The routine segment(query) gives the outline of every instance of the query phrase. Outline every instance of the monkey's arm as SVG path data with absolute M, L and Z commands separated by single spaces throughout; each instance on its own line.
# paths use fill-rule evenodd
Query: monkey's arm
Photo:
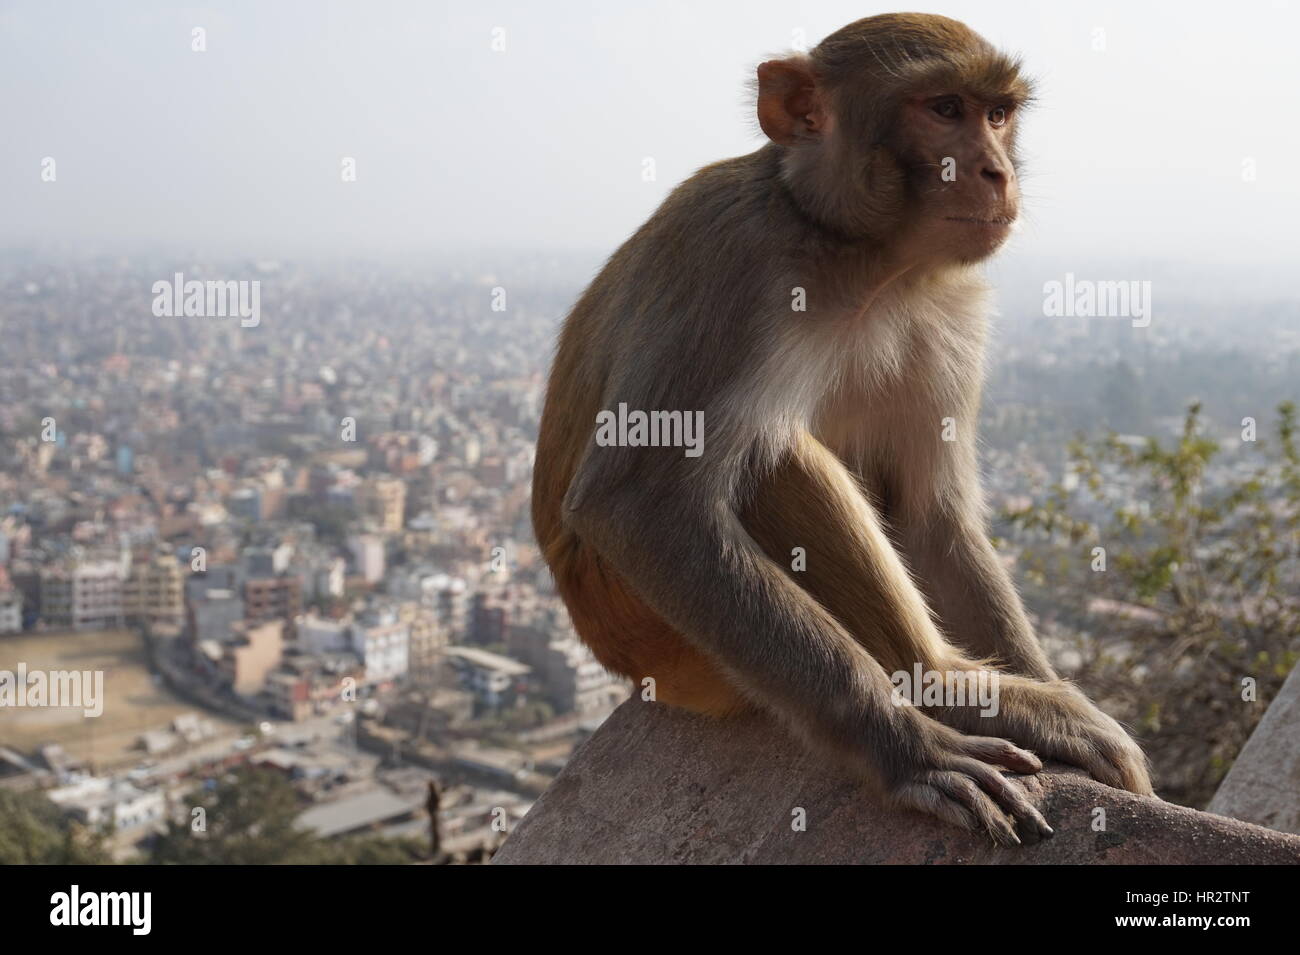
M 989 540 L 980 501 L 960 501 L 952 506 L 935 505 L 927 514 L 913 519 L 902 517 L 899 522 L 900 543 L 914 573 L 949 638 L 976 657 L 993 659 L 1011 672 L 1049 682 L 1058 678 L 1035 634 L 1008 572 Z
M 963 730 L 1002 734 L 1046 757 L 1053 758 L 1087 769 L 1098 781 L 1145 795 L 1153 792 L 1145 757 L 1123 728 L 1071 684 L 1056 677 L 1034 635 L 1006 571 L 986 537 L 982 523 L 970 518 L 937 518 L 910 533 L 907 550 L 945 626 L 961 646 L 978 655 L 995 658 L 1011 669 L 1000 677 L 999 712 L 987 718 L 974 708 L 957 708 L 935 716 Z
M 627 455 L 627 450 L 591 446 L 565 501 L 565 520 L 585 543 L 592 546 L 672 626 L 717 660 L 746 694 L 783 718 L 812 743 L 843 758 L 849 765 L 868 768 L 894 800 L 965 827 L 986 829 L 1002 842 L 1018 843 L 1015 828 L 1032 841 L 1051 831 L 1019 789 L 988 764 L 1033 773 L 1042 766 L 1033 756 L 1000 739 L 964 735 L 892 700 L 892 687 L 884 669 L 821 604 L 787 577 L 755 544 L 725 495 L 707 490 L 721 485 L 697 482 L 671 451 L 641 449 L 643 466 L 631 477 L 602 454 Z M 915 616 L 889 571 L 861 583 L 880 612 L 878 627 L 892 627 Z M 809 526 L 807 534 L 836 533 L 834 528 Z M 841 516 L 832 508 L 823 514 L 828 521 Z
M 1010 669 L 999 678 L 999 712 L 988 717 L 972 706 L 933 711 L 935 717 L 963 730 L 1005 736 L 1042 755 L 1085 768 L 1099 781 L 1146 795 L 1152 792 L 1146 758 L 1123 728 L 1070 683 L 1057 678 L 1034 634 L 1008 573 L 988 539 L 972 444 L 953 449 L 958 467 L 941 468 L 927 480 L 915 480 L 901 497 L 894 523 L 904 551 L 946 634 L 971 655 L 993 659 Z M 972 664 L 959 662 L 949 667 L 959 669 Z

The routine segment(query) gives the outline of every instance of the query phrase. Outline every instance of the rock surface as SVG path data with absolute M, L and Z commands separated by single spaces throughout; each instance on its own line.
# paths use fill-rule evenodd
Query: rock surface
M 1291 673 L 1234 763 L 1211 802 L 1208 811 L 1290 833 L 1300 834 L 1300 665 Z
M 1036 846 L 1004 848 L 925 816 L 882 807 L 864 787 L 817 760 L 774 724 L 757 716 L 720 722 L 635 698 L 623 704 L 579 750 L 494 857 L 494 864 L 867 863 L 943 864 L 964 863 L 1029 864 L 1290 864 L 1300 862 L 1300 837 L 1110 789 L 1071 769 L 1055 766 L 1027 783 L 1057 836 Z M 806 813 L 806 831 L 792 828 L 798 808 Z M 1105 811 L 1105 831 L 1092 828 L 1097 808 Z

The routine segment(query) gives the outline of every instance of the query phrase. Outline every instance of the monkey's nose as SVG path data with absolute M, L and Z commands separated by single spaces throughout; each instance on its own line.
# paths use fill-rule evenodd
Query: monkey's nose
M 998 162 L 987 162 L 981 166 L 981 177 L 997 188 L 1002 193 L 1007 189 L 1010 179 L 1009 175 Z
M 990 186 L 997 201 L 1004 201 L 1015 192 L 1014 174 L 1000 163 L 995 160 L 982 163 L 980 171 L 981 180 Z

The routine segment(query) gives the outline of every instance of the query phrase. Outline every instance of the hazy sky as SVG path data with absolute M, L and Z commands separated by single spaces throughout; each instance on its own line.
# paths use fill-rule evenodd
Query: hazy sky
M 511 248 L 610 249 L 635 229 L 673 185 L 707 162 L 759 147 L 743 85 L 763 56 L 789 48 L 801 30 L 809 45 L 853 19 L 894 8 L 828 0 L 806 4 L 757 0 L 492 3 L 478 0 L 176 3 L 0 0 L 0 246 L 64 239 L 102 244 L 164 243 L 257 255 Z M 1040 83 L 1040 100 L 1023 133 L 1030 218 L 1016 242 L 1052 256 L 1099 253 L 1197 261 L 1297 264 L 1299 210 L 1300 3 L 1281 0 L 1202 3 L 983 2 L 923 6 L 962 19 L 994 42 L 1020 53 Z M 357 182 L 340 181 L 343 156 L 356 157 Z M 40 181 L 42 158 L 55 158 L 57 182 Z M 192 52 L 192 28 L 205 28 L 207 52 Z M 642 158 L 656 159 L 657 182 L 642 181 Z M 497 27 L 504 29 L 505 52 L 491 49 Z M 1242 181 L 1244 161 L 1254 161 L 1255 181 Z M 1098 29 L 1104 31 L 1105 51 L 1093 51 Z

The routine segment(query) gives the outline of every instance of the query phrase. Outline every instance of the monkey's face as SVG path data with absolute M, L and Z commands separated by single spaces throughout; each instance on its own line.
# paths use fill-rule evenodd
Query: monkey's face
M 764 62 L 758 69 L 758 120 L 764 132 L 784 150 L 781 175 L 805 214 L 840 235 L 870 241 L 910 264 L 979 261 L 1003 244 L 1020 210 L 1013 146 L 1017 111 L 1032 96 L 1031 83 L 1021 76 L 1018 61 L 999 52 L 963 24 L 941 17 L 902 14 L 865 18 L 827 37 L 811 54 Z
M 1015 102 L 988 102 L 963 92 L 940 92 L 908 96 L 901 105 L 893 147 L 907 173 L 912 245 L 918 255 L 944 260 L 979 261 L 996 251 L 1007 238 L 1019 213 L 1019 191 L 1013 154 L 1016 113 Z

